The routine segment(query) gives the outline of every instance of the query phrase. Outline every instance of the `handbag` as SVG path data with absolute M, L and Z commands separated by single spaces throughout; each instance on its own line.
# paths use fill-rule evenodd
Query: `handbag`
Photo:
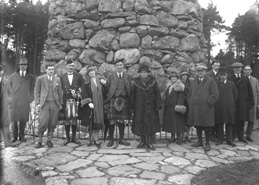
M 176 113 L 177 112 L 182 114 L 186 113 L 186 106 L 182 105 L 176 105 L 174 109 Z

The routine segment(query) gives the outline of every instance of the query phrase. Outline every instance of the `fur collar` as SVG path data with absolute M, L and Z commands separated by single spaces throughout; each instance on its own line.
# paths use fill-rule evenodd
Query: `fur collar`
M 146 83 L 143 83 L 141 79 L 141 77 L 136 78 L 134 82 L 133 80 L 133 84 L 137 87 L 143 90 L 147 90 L 151 88 L 156 82 L 155 78 L 153 76 L 149 76 L 146 78 L 148 78 Z
M 185 85 L 180 81 L 182 80 L 177 80 L 175 84 L 172 85 L 170 81 L 170 84 L 167 84 L 171 87 L 169 88 L 172 89 L 175 91 L 184 91 L 185 87 Z

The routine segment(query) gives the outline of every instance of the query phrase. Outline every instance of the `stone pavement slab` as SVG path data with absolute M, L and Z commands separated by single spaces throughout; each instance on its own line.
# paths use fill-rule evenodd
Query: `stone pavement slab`
M 70 144 L 66 146 L 62 146 L 62 140 L 54 139 L 54 147 L 50 149 L 45 146 L 39 149 L 35 149 L 35 144 L 33 138 L 28 138 L 28 143 L 23 143 L 17 148 L 8 148 L 3 151 L 13 152 L 13 159 L 26 167 L 34 169 L 44 178 L 47 185 L 139 185 L 188 185 L 193 177 L 197 175 L 203 170 L 215 166 L 253 159 L 259 159 L 259 143 L 245 144 L 241 143 L 237 143 L 237 147 L 231 147 L 227 145 L 223 145 L 217 146 L 213 143 L 211 143 L 212 150 L 208 152 L 204 152 L 203 148 L 192 148 L 189 143 L 180 145 L 174 143 L 167 145 L 162 141 L 157 141 L 155 145 L 157 151 L 152 151 L 148 153 L 145 149 L 136 149 L 137 141 L 130 141 L 132 145 L 127 147 L 116 145 L 112 148 L 107 148 L 104 142 L 99 150 L 96 146 L 86 147 L 86 140 L 82 141 L 83 145 Z

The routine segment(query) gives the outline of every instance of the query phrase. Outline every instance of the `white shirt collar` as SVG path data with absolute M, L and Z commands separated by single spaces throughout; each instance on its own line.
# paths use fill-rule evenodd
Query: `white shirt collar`
M 212 71 L 213 71 L 216 76 L 217 74 L 217 72 L 216 71 L 212 69 Z
M 123 72 L 117 72 L 117 74 L 118 78 L 120 74 L 122 78 L 123 76 Z

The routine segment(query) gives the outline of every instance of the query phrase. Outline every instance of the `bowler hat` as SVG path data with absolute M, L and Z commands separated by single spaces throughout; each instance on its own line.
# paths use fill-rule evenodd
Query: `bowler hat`
M 227 68 L 223 67 L 221 67 L 218 72 L 218 74 L 227 74 L 228 73 Z
M 243 67 L 243 64 L 239 62 L 235 62 L 230 66 L 235 67 Z
M 21 65 L 27 65 L 28 63 L 27 59 L 23 57 L 21 57 L 18 64 Z
M 182 70 L 179 75 L 180 76 L 185 75 L 189 76 L 189 72 L 186 70 Z
M 198 63 L 196 66 L 196 70 L 207 70 L 208 69 L 206 64 L 204 63 Z
M 75 61 L 72 59 L 67 59 L 66 64 L 67 65 L 71 64 Z
M 141 64 L 139 67 L 138 72 L 144 71 L 149 72 L 150 72 L 149 67 L 149 66 L 145 64 Z

